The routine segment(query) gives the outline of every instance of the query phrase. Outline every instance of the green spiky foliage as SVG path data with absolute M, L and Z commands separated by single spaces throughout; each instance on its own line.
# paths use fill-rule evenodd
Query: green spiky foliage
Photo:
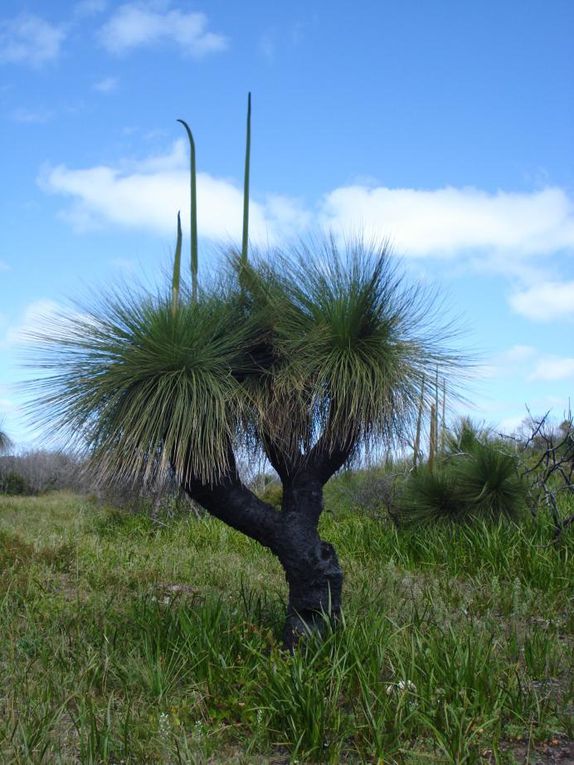
M 57 428 L 75 442 L 86 444 L 105 477 L 137 477 L 148 475 L 160 464 L 174 466 L 180 478 L 187 471 L 214 482 L 226 467 L 230 443 L 236 436 L 243 410 L 242 378 L 247 372 L 244 348 L 252 344 L 253 326 L 249 319 L 238 321 L 237 303 L 229 292 L 217 286 L 195 301 L 189 292 L 181 291 L 177 312 L 173 310 L 172 295 L 115 294 L 93 310 L 61 319 L 40 337 L 39 363 L 52 373 L 37 382 L 45 409 L 42 419 L 48 428 Z
M 407 286 L 395 267 L 386 246 L 378 247 L 359 240 L 341 245 L 328 237 L 321 240 L 301 245 L 287 252 L 275 251 L 265 256 L 253 257 L 251 265 L 241 265 L 242 277 L 268 339 L 267 353 L 272 360 L 272 367 L 251 392 L 260 420 L 259 429 L 280 442 L 286 452 L 308 449 L 318 438 L 328 451 L 349 443 L 358 444 L 383 438 L 388 442 L 405 433 L 416 418 L 423 376 L 434 365 L 453 366 L 457 358 L 444 350 L 446 332 L 440 331 L 426 296 L 417 289 Z
M 518 520 L 527 507 L 528 487 L 518 468 L 516 456 L 506 451 L 496 442 L 479 441 L 474 430 L 462 429 L 466 436 L 466 451 L 449 455 L 433 470 L 428 465 L 410 474 L 404 484 L 398 500 L 395 515 L 398 522 L 407 525 L 434 522 L 441 520 L 468 521 L 478 518 L 491 521 L 503 518 Z M 473 432 L 473 439 L 468 435 Z
M 488 441 L 489 437 L 489 431 L 480 426 L 467 417 L 461 417 L 445 435 L 445 451 L 447 455 L 466 454 L 471 454 L 479 445 Z
M 470 454 L 454 461 L 453 473 L 463 502 L 473 515 L 493 519 L 502 517 L 517 519 L 527 509 L 528 489 L 524 479 L 519 472 L 516 456 L 505 451 L 496 442 L 488 443 L 477 442 L 474 446 Z
M 417 525 L 444 520 L 461 521 L 468 509 L 460 494 L 453 471 L 440 466 L 434 469 L 427 464 L 421 466 L 410 474 L 403 487 L 396 505 L 393 511 L 393 517 L 400 525 Z
M 438 364 L 454 364 L 457 359 L 441 350 L 441 341 L 423 295 L 405 285 L 386 250 L 357 242 L 342 248 L 331 239 L 300 246 L 290 253 L 273 252 L 245 264 L 239 257 L 228 265 L 227 286 L 214 284 L 199 294 L 196 301 L 183 289 L 175 313 L 171 289 L 165 296 L 117 293 L 94 310 L 77 314 L 48 329 L 40 338 L 41 364 L 51 373 L 36 382 L 35 396 L 45 407 L 44 422 L 88 444 L 105 473 L 142 474 L 154 460 L 173 465 L 181 477 L 185 470 L 211 482 L 225 471 L 230 448 L 248 434 L 251 447 L 266 450 L 270 442 L 284 455 L 305 455 L 318 443 L 327 454 L 344 448 L 350 453 L 369 440 L 385 439 L 387 443 L 403 435 L 416 419 L 422 377 Z
M 439 366 L 455 365 L 456 358 L 444 351 L 425 296 L 407 287 L 394 267 L 387 250 L 356 242 L 343 247 L 328 239 L 284 253 L 272 252 L 245 263 L 240 253 L 229 262 L 223 285 L 206 284 L 194 300 L 191 293 L 181 289 L 175 311 L 171 283 L 165 295 L 118 293 L 91 312 L 75 315 L 42 333 L 40 348 L 45 374 L 34 386 L 34 407 L 43 406 L 43 424 L 87 446 L 103 478 L 155 479 L 169 468 L 187 493 L 215 516 L 269 548 L 285 568 L 289 591 L 284 640 L 288 648 L 311 629 L 323 629 L 325 612 L 336 616 L 340 611 L 343 575 L 333 546 L 321 539 L 318 530 L 324 483 L 369 442 L 400 443 L 416 420 L 422 379 Z M 282 485 L 280 510 L 261 500 L 243 484 L 237 470 L 237 447 L 263 452 L 277 471 Z

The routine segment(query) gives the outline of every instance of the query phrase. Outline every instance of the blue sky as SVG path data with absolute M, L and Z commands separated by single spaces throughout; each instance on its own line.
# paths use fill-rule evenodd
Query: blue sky
M 3 0 L 0 9 L 0 160 L 4 190 L 0 207 L 0 409 L 5 428 L 21 446 L 32 443 L 14 383 L 26 375 L 21 366 L 24 330 L 37 327 L 70 298 L 89 297 L 117 282 L 143 279 L 153 283 L 167 266 L 173 249 L 175 216 L 188 205 L 187 153 L 178 116 L 188 120 L 195 134 L 199 172 L 198 197 L 202 266 L 213 257 L 213 243 L 239 237 L 246 94 L 253 92 L 252 235 L 256 243 L 287 241 L 319 227 L 390 238 L 410 275 L 440 288 L 466 328 L 462 345 L 481 354 L 483 365 L 467 389 L 471 416 L 510 431 L 526 415 L 526 403 L 535 414 L 551 409 L 558 420 L 567 406 L 573 383 L 574 253 L 574 4 L 569 0 L 379 0 L 281 3 L 168 0 L 142 2 Z

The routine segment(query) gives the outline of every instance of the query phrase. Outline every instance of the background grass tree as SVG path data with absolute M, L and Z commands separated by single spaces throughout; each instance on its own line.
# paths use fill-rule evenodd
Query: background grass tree
M 399 488 L 392 512 L 394 519 L 402 525 L 415 525 L 440 521 L 474 521 L 478 519 L 497 522 L 502 519 L 518 520 L 524 515 L 529 503 L 528 485 L 525 479 L 518 453 L 512 445 L 483 428 L 476 425 L 468 418 L 463 418 L 445 434 L 445 448 L 434 464 L 421 465 L 406 477 Z
M 242 250 L 230 256 L 218 277 L 198 282 L 193 270 L 190 290 L 178 274 L 182 239 L 179 235 L 173 283 L 157 294 L 125 290 L 103 298 L 98 306 L 67 318 L 63 316 L 39 337 L 39 360 L 45 372 L 35 389 L 39 420 L 91 454 L 103 477 L 153 476 L 159 470 L 171 470 L 188 495 L 216 517 L 270 549 L 283 566 L 290 590 L 284 638 L 290 647 L 302 633 L 323 623 L 325 613 L 336 616 L 340 610 L 343 575 L 334 547 L 320 537 L 318 526 L 323 506 L 323 486 L 369 442 L 392 444 L 416 422 L 423 377 L 451 371 L 458 358 L 446 349 L 448 333 L 441 329 L 436 302 L 401 277 L 386 247 L 367 243 L 359 238 L 342 244 L 328 236 L 287 248 L 247 256 L 248 216 L 245 204 Z M 237 466 L 238 449 L 266 455 L 281 480 L 283 490 L 280 510 L 262 500 L 242 482 Z M 246 157 L 250 152 L 250 100 Z M 248 199 L 248 165 L 246 161 L 245 194 Z

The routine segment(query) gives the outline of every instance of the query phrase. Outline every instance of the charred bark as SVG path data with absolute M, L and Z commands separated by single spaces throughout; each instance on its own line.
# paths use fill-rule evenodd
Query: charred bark
M 229 451 L 227 471 L 217 482 L 209 483 L 188 475 L 183 481 L 183 488 L 189 497 L 197 502 L 215 517 L 266 547 L 273 549 L 281 514 L 274 508 L 261 500 L 243 484 L 239 476 L 233 453 Z
M 323 507 L 323 485 L 343 463 L 348 455 L 342 449 L 334 455 L 316 451 L 304 465 L 302 455 L 292 460 L 277 451 L 273 453 L 273 462 L 279 467 L 283 488 L 282 509 L 278 511 L 261 500 L 242 483 L 239 477 L 231 450 L 227 473 L 212 485 L 189 477 L 182 483 L 188 495 L 204 507 L 209 513 L 268 548 L 277 556 L 284 570 L 289 590 L 287 613 L 283 637 L 286 647 L 292 649 L 302 636 L 312 631 L 322 631 L 329 620 L 336 620 L 340 613 L 343 575 L 335 550 L 331 544 L 321 539 L 318 532 L 318 525 Z
M 274 551 L 284 568 L 289 590 L 289 596 L 286 621 L 283 637 L 285 645 L 291 650 L 302 636 L 312 631 L 322 631 L 328 620 L 336 620 L 340 613 L 343 576 L 334 547 L 320 538 L 317 528 L 323 505 L 323 486 L 319 480 L 307 474 L 303 474 L 284 485 L 284 490 L 280 529 Z

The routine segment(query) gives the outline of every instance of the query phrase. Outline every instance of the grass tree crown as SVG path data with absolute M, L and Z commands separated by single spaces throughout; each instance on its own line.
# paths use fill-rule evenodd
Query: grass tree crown
M 203 287 L 195 298 L 183 288 L 175 311 L 171 289 L 157 295 L 131 291 L 117 292 L 92 309 L 59 321 L 43 333 L 40 354 L 48 374 L 36 383 L 46 421 L 86 445 L 105 471 L 137 476 L 151 468 L 152 459 L 173 467 L 182 479 L 188 473 L 212 483 L 228 469 L 229 449 L 241 442 L 264 450 L 271 441 L 278 452 L 302 464 L 310 450 L 321 448 L 327 455 L 344 448 L 350 453 L 365 440 L 401 436 L 415 418 L 423 375 L 457 360 L 443 348 L 444 333 L 437 332 L 425 295 L 408 285 L 398 271 L 386 246 L 368 245 L 359 240 L 342 246 L 329 236 L 285 250 L 256 254 L 246 263 L 240 255 L 227 259 L 225 276 Z

